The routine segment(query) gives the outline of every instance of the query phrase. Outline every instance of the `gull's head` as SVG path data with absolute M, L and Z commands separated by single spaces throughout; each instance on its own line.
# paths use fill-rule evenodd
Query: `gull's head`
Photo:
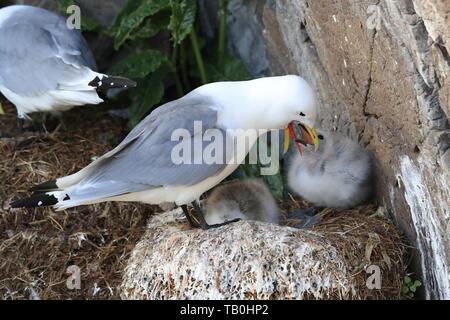
M 314 126 L 317 118 L 316 97 L 315 92 L 311 86 L 301 77 L 294 75 L 260 79 L 255 81 L 262 81 L 259 85 L 260 95 L 260 103 L 265 106 L 264 113 L 261 117 L 267 129 L 286 129 L 285 137 L 291 136 L 295 141 L 297 138 L 293 125 L 294 122 L 299 122 L 303 130 L 303 135 L 309 139 L 308 141 L 312 142 L 316 149 L 319 147 L 319 140 Z M 289 140 L 285 138 L 285 153 L 289 144 Z M 297 147 L 300 153 L 302 153 L 301 146 L 297 142 Z
M 292 121 L 298 121 L 313 128 L 317 118 L 316 99 L 315 93 L 311 86 L 301 77 L 294 75 L 263 78 L 246 82 L 246 91 L 247 105 L 242 105 L 240 110 L 250 109 L 254 115 L 255 121 L 254 126 L 263 129 L 285 129 Z
M 288 76 L 269 78 L 273 80 L 273 86 L 272 88 L 273 94 L 278 102 L 278 106 L 273 106 L 274 110 L 278 109 L 275 113 L 270 111 L 271 116 L 273 116 L 273 120 L 277 121 L 280 129 L 285 128 L 293 121 L 297 121 L 310 127 L 314 127 L 317 118 L 316 97 L 314 90 L 303 78 L 295 75 L 288 75 Z
M 195 90 L 196 93 L 208 96 L 219 105 L 221 106 L 221 120 L 226 123 L 225 127 L 263 129 L 274 130 L 287 128 L 290 123 L 298 121 L 313 128 L 317 117 L 316 98 L 314 90 L 304 79 L 299 76 L 293 75 L 286 76 L 268 77 L 248 81 L 238 82 L 218 82 L 205 85 Z
M 225 128 L 232 128 L 266 130 L 279 130 L 289 128 L 289 135 L 296 136 L 291 123 L 298 122 L 302 123 L 318 146 L 318 141 L 314 126 L 317 118 L 316 97 L 315 92 L 308 82 L 296 74 L 276 77 L 269 77 L 240 82 L 219 82 L 206 85 L 197 89 L 194 93 L 208 96 L 220 106 L 218 121 L 219 125 Z

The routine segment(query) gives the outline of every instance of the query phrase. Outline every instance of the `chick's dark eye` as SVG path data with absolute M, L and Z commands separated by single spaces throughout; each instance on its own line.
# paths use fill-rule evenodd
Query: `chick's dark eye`
M 307 116 L 302 112 L 300 112 L 299 115 L 303 117 Z
M 318 139 L 320 140 L 324 140 L 324 136 L 322 135 L 318 135 Z

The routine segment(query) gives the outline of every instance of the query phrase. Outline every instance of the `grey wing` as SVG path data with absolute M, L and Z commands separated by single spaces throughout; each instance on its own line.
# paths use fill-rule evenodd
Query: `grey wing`
M 228 149 L 233 145 L 223 129 L 217 127 L 217 112 L 207 99 L 190 95 L 160 107 L 139 124 L 116 150 L 99 159 L 100 161 L 92 168 L 92 172 L 79 183 L 76 192 L 79 197 L 80 193 L 108 197 L 120 195 L 125 193 L 138 192 L 164 186 L 190 186 L 202 181 L 207 178 L 218 174 L 226 168 Z M 190 144 L 193 149 L 195 138 L 197 143 L 201 142 L 200 148 L 202 153 L 211 142 L 202 142 L 201 136 L 209 130 L 216 129 L 216 133 L 220 132 L 225 141 L 221 141 L 224 148 L 217 150 L 221 161 L 217 163 L 193 163 L 194 152 L 191 152 L 190 163 L 175 164 L 172 158 L 172 151 L 175 146 L 179 145 L 181 141 L 172 141 L 172 134 L 175 129 L 184 129 L 188 136 L 184 143 Z M 201 129 L 195 127 L 195 121 L 201 121 L 202 125 Z
M 51 90 L 55 90 L 62 86 L 72 83 L 89 75 L 89 70 L 96 70 L 95 61 L 84 39 L 78 30 L 69 30 L 66 25 L 65 19 L 48 11 L 37 8 L 29 8 L 18 12 L 12 21 L 7 21 L 0 30 L 0 83 L 7 88 L 17 94 L 25 96 L 33 96 Z

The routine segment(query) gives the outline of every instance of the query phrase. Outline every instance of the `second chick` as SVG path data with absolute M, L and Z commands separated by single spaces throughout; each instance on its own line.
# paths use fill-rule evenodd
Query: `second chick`
M 207 199 L 206 206 L 205 219 L 209 225 L 219 224 L 237 219 L 258 221 L 276 224 L 280 224 L 280 212 L 276 202 L 270 190 L 262 181 L 255 179 L 230 182 L 216 188 Z

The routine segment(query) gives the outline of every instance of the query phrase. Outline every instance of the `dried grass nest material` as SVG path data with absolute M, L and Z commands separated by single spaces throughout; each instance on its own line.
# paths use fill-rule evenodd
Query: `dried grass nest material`
M 101 107 L 82 107 L 63 113 L 62 126 L 51 133 L 28 132 L 20 135 L 17 129 L 17 117 L 14 106 L 2 100 L 6 114 L 0 115 L 0 299 L 119 299 L 118 287 L 121 283 L 123 270 L 129 255 L 145 231 L 148 218 L 157 208 L 135 203 L 107 203 L 76 208 L 62 212 L 55 212 L 51 208 L 25 209 L 11 209 L 9 205 L 11 201 L 29 194 L 29 189 L 39 183 L 75 172 L 91 162 L 92 158 L 103 154 L 115 146 L 128 131 L 126 121 L 110 117 Z M 69 290 L 65 284 L 69 276 L 66 272 L 68 267 L 74 265 L 79 266 L 81 273 L 81 290 Z
M 324 217 L 322 223 L 311 230 L 300 230 L 289 227 L 244 221 L 217 229 L 205 231 L 190 229 L 179 209 L 153 217 L 144 236 L 133 251 L 125 271 L 121 288 L 121 298 L 126 299 L 372 299 L 401 299 L 401 280 L 405 274 L 405 248 L 402 237 L 390 221 L 371 205 L 354 210 L 339 212 L 330 209 L 322 213 Z M 369 276 L 364 269 L 370 265 L 380 266 L 382 275 L 382 290 L 371 290 L 365 285 Z

